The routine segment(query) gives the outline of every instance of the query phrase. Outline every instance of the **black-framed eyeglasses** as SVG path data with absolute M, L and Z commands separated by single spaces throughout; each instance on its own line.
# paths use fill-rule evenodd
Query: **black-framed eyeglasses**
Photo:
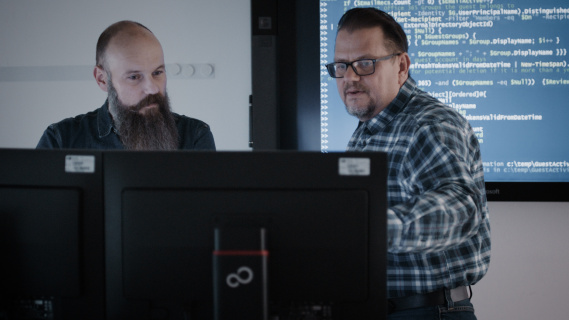
M 390 55 L 375 59 L 362 59 L 350 62 L 333 62 L 325 65 L 328 71 L 329 75 L 333 78 L 343 78 L 348 70 L 348 66 L 351 66 L 354 72 L 359 76 L 364 76 L 372 74 L 375 72 L 375 63 L 378 62 L 388 60 L 395 56 L 402 54 L 400 53 L 395 53 Z

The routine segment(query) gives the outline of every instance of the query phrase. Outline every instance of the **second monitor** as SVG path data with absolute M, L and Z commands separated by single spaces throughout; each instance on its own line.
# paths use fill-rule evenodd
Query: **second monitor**
M 104 155 L 105 176 L 107 281 L 108 319 L 213 319 L 214 311 L 214 268 L 215 231 L 238 227 L 246 232 L 242 238 L 232 236 L 223 244 L 234 249 L 252 237 L 255 248 L 240 251 L 265 256 L 268 298 L 265 314 L 280 319 L 291 319 L 303 316 L 320 316 L 328 319 L 381 318 L 385 315 L 385 278 L 386 230 L 386 161 L 383 153 L 333 154 L 285 152 L 249 153 L 217 152 L 148 152 L 143 153 L 109 152 Z M 236 266 L 234 278 L 243 282 L 230 294 L 244 295 L 248 278 L 253 275 Z M 256 310 L 245 310 L 243 319 L 251 319 Z M 229 305 L 216 303 L 216 315 Z

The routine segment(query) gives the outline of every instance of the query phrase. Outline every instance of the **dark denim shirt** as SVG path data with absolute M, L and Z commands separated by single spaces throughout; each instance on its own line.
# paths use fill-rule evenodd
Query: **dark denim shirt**
M 113 126 L 110 115 L 108 111 L 108 101 L 103 106 L 91 112 L 66 119 L 51 125 L 45 130 L 36 148 L 41 149 L 125 149 Z M 215 150 L 215 144 L 213 136 L 209 126 L 202 121 L 173 113 L 178 132 L 179 140 L 179 149 L 190 150 Z

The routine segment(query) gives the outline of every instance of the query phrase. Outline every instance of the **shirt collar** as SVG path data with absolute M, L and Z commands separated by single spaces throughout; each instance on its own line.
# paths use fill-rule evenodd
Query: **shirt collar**
M 108 99 L 100 109 L 98 113 L 97 122 L 99 135 L 99 139 L 107 136 L 112 132 L 114 128 L 113 126 L 111 117 L 108 108 Z

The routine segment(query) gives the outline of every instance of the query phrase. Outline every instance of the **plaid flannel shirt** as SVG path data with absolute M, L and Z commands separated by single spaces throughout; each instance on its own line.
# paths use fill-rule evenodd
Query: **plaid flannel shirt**
M 482 163 L 478 141 L 469 124 L 461 115 L 417 87 L 413 79 L 409 78 L 389 106 L 373 118 L 365 122 L 360 122 L 348 144 L 347 151 L 380 151 L 388 153 L 389 170 L 388 179 L 388 259 L 387 282 L 388 298 L 432 292 L 444 288 L 452 289 L 458 286 L 474 284 L 483 277 L 488 268 L 490 259 L 490 226 L 485 191 Z

